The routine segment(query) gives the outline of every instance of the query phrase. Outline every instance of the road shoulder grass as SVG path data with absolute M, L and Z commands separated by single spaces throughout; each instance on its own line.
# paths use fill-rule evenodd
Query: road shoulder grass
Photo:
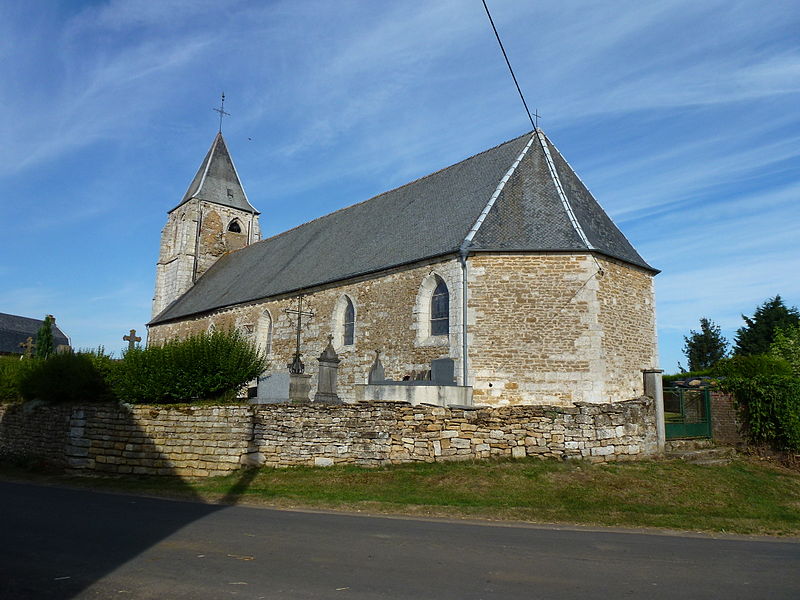
M 767 462 L 741 458 L 728 465 L 700 466 L 672 460 L 600 464 L 531 459 L 412 464 L 369 469 L 350 466 L 248 469 L 227 476 L 186 481 L 178 478 L 93 478 L 36 473 L 5 465 L 0 470 L 5 477 L 133 493 L 200 500 L 206 502 L 385 513 L 428 517 L 479 518 L 533 522 L 746 534 L 800 535 L 800 473 Z

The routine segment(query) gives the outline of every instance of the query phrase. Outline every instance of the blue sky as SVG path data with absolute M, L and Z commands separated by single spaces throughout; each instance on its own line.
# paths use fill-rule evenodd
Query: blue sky
M 199 0 L 42 2 L 0 2 L 0 209 L 5 241 L 0 258 L 0 311 L 35 317 L 53 312 L 77 348 L 103 346 L 118 353 L 127 329 L 143 330 L 150 313 L 160 232 L 168 211 L 179 201 L 216 133 L 219 93 L 227 93 L 225 136 L 250 199 L 260 211 L 264 237 L 423 176 L 530 129 L 479 0 L 225 2 Z M 663 272 L 656 278 L 661 367 L 675 372 L 685 334 L 704 316 L 719 322 L 728 338 L 763 299 L 780 293 L 789 305 L 800 305 L 800 5 L 795 1 L 581 1 L 533 2 L 491 0 L 489 4 L 529 104 L 543 116 L 540 124 L 644 258 Z

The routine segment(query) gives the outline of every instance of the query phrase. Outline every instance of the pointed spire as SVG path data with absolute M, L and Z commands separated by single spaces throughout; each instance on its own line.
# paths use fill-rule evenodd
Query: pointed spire
M 195 198 L 253 213 L 259 214 L 257 210 L 250 204 L 232 160 L 221 132 L 218 131 L 205 157 L 181 201 L 176 208 L 182 205 L 191 199 Z

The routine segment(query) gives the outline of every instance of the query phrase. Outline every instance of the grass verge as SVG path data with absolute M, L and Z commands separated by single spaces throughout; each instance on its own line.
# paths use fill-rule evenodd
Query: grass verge
M 524 459 L 403 465 L 372 469 L 344 466 L 327 468 L 251 469 L 223 477 L 187 481 L 177 478 L 101 478 L 69 477 L 6 464 L 0 470 L 5 477 L 161 496 L 192 498 L 215 502 L 433 516 L 477 518 L 608 526 L 664 528 L 682 530 L 747 534 L 800 535 L 800 473 L 763 461 L 742 458 L 723 466 L 699 466 L 673 460 L 602 464 Z

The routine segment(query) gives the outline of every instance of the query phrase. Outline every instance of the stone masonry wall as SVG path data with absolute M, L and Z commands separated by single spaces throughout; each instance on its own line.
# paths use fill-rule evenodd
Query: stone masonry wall
M 712 439 L 719 444 L 732 445 L 737 445 L 743 443 L 745 439 L 741 432 L 741 425 L 738 418 L 736 408 L 735 399 L 733 395 L 728 393 L 712 390 L 710 395 L 712 435 Z
M 65 447 L 70 431 L 72 408 L 65 406 L 50 406 L 29 403 L 25 404 L 6 405 L 0 404 L 0 456 L 35 456 L 57 465 L 66 465 Z
M 610 259 L 598 259 L 605 273 L 600 277 L 593 257 L 579 254 L 475 254 L 468 260 L 468 302 L 469 380 L 476 404 L 500 405 L 529 404 L 571 405 L 573 401 L 599 402 L 619 401 L 642 394 L 641 370 L 656 366 L 655 321 L 651 273 Z M 339 368 L 339 394 L 347 402 L 355 401 L 354 384 L 365 383 L 375 350 L 380 350 L 387 377 L 397 379 L 428 369 L 432 359 L 449 357 L 455 360 L 457 383 L 462 384 L 461 349 L 461 267 L 454 259 L 410 266 L 306 292 L 303 306 L 316 314 L 302 331 L 302 357 L 315 387 L 318 357 L 331 333 L 341 361 Z M 263 345 L 269 336 L 262 330 L 272 324 L 269 358 L 272 370 L 283 370 L 295 351 L 295 321 L 283 311 L 297 305 L 293 296 L 218 310 L 202 316 L 149 328 L 149 344 L 210 329 L 236 327 L 250 334 Z M 429 317 L 429 289 L 434 274 L 444 279 L 450 294 L 450 328 L 448 336 L 431 336 L 424 333 Z M 342 345 L 341 316 L 344 295 L 350 298 L 355 308 L 355 339 L 352 345 Z
M 426 462 L 491 458 L 536 456 L 565 459 L 574 458 L 597 462 L 640 459 L 656 453 L 655 413 L 651 399 L 643 398 L 614 404 L 581 404 L 570 407 L 538 406 L 511 406 L 498 408 L 462 409 L 390 403 L 362 403 L 337 407 L 308 405 L 265 405 L 257 409 L 254 440 L 258 453 L 249 457 L 251 462 L 271 466 L 353 464 L 372 466 L 420 461 Z
M 198 277 L 223 254 L 240 249 L 260 239 L 260 229 L 258 216 L 237 209 L 203 201 L 192 199 L 170 213 L 166 225 L 162 230 L 153 303 L 153 316 L 157 315 L 170 303 L 191 287 L 193 277 Z M 234 219 L 239 219 L 242 233 L 227 232 L 227 226 Z M 201 226 L 198 232 L 198 222 L 202 218 Z M 196 251 L 199 258 L 195 267 Z
M 243 464 L 264 464 L 270 466 L 353 464 L 371 466 L 420 461 L 426 462 L 497 457 L 520 457 L 529 456 L 584 459 L 589 461 L 636 460 L 656 453 L 655 415 L 651 399 L 643 398 L 614 404 L 580 404 L 572 407 L 514 406 L 471 410 L 391 403 L 363 403 L 339 406 L 321 405 L 269 405 L 202 407 L 174 407 L 99 405 L 39 407 L 32 411 L 18 406 L 0 406 L 0 453 L 39 456 L 77 471 L 89 473 L 165 475 L 198 477 L 230 473 Z
M 475 402 L 492 404 L 509 403 L 569 404 L 574 401 L 598 402 L 622 400 L 643 394 L 641 370 L 656 365 L 655 322 L 652 275 L 644 270 L 608 259 L 578 254 L 479 254 L 470 258 L 468 327 Z M 603 270 L 602 277 L 598 272 L 598 262 Z
M 339 285 L 307 292 L 303 299 L 303 308 L 314 313 L 314 318 L 303 324 L 301 349 L 307 373 L 312 375 L 311 398 L 316 393 L 318 357 L 328 342 L 328 335 L 332 333 L 341 362 L 338 371 L 338 391 L 341 398 L 349 402 L 355 401 L 354 385 L 366 383 L 369 370 L 375 358 L 375 350 L 380 350 L 387 377 L 398 380 L 414 372 L 429 370 L 432 359 L 449 357 L 460 363 L 460 311 L 461 303 L 460 267 L 457 260 L 446 260 L 404 268 Z M 295 351 L 296 340 L 295 319 L 284 312 L 288 308 L 296 308 L 296 297 L 285 298 L 243 305 L 184 321 L 154 326 L 149 329 L 148 343 L 158 343 L 208 330 L 212 324 L 218 329 L 237 328 L 252 335 L 263 344 L 267 338 L 266 332 L 259 330 L 272 324 L 272 336 L 269 351 L 270 371 L 285 370 Z M 418 300 L 423 283 L 434 273 L 443 278 L 450 293 L 450 336 L 427 337 L 418 334 L 418 328 L 426 323 L 419 316 L 420 308 Z M 341 335 L 337 336 L 337 314 L 344 294 L 352 300 L 355 311 L 355 332 L 353 345 L 343 345 Z M 270 316 L 266 320 L 261 317 L 266 311 Z M 460 379 L 461 370 L 457 365 L 456 372 Z
M 609 398 L 626 398 L 638 396 L 644 393 L 643 386 L 642 370 L 653 368 L 658 364 L 654 282 L 652 274 L 644 270 L 612 259 L 599 258 L 604 274 L 598 281 L 596 299 L 598 311 L 597 322 L 601 331 L 601 354 L 604 364 L 604 395 Z

